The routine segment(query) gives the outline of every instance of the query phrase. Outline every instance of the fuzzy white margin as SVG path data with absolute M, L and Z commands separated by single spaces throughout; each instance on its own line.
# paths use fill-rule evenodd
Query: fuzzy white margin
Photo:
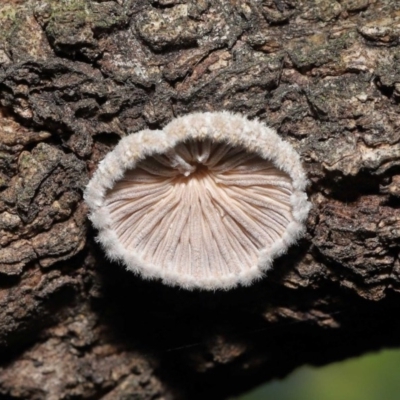
M 245 116 L 225 112 L 209 112 L 189 114 L 172 120 L 163 130 L 146 130 L 124 137 L 118 144 L 100 163 L 97 170 L 85 190 L 84 198 L 91 211 L 90 219 L 99 232 L 98 239 L 110 260 L 122 262 L 128 269 L 148 279 L 160 278 L 165 284 L 191 289 L 197 288 L 206 290 L 229 289 L 239 285 L 248 285 L 261 278 L 272 265 L 273 259 L 285 253 L 290 245 L 294 244 L 304 233 L 306 219 L 311 206 L 305 192 L 307 181 L 299 156 L 290 144 L 282 140 L 273 129 L 256 120 L 248 120 Z M 105 195 L 124 174 L 126 170 L 135 168 L 136 164 L 148 156 L 165 152 L 180 142 L 190 139 L 205 139 L 205 138 L 240 146 L 270 161 L 279 169 L 287 173 L 292 179 L 293 191 L 291 198 L 293 220 L 288 225 L 282 237 L 271 247 L 260 251 L 258 264 L 249 269 L 238 274 L 231 274 L 218 278 L 195 278 L 189 275 L 173 273 L 161 270 L 158 266 L 144 262 L 136 255 L 124 247 L 111 227 L 110 216 L 104 204 Z

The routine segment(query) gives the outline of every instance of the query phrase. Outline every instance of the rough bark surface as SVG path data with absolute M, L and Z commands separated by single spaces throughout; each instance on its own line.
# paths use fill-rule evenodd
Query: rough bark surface
M 400 232 L 400 3 L 396 0 L 124 0 L 112 1 L 50 0 L 43 1 L 11 1 L 0 6 L 0 397 L 6 399 L 222 399 L 276 377 L 282 377 L 304 363 L 322 364 L 385 346 L 400 345 L 400 265 L 399 254 Z M 230 110 L 262 119 L 299 151 L 310 180 L 309 195 L 313 204 L 306 237 L 278 260 L 266 278 L 250 287 L 223 292 L 189 292 L 142 280 L 107 260 L 94 239 L 95 233 L 87 220 L 81 193 L 100 160 L 122 137 L 147 127 L 160 128 L 177 115 L 206 110 Z

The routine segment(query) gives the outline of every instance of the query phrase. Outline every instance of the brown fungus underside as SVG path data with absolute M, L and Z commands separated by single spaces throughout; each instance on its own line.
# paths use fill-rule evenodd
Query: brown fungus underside
M 106 203 L 113 220 L 112 226 L 122 243 L 128 250 L 136 252 L 145 262 L 158 265 L 165 270 L 173 268 L 179 273 L 201 278 L 204 273 L 214 276 L 237 273 L 242 269 L 249 269 L 257 263 L 258 253 L 265 245 L 269 246 L 282 235 L 291 218 L 290 194 L 292 189 L 289 176 L 258 156 L 225 144 L 213 144 L 209 141 L 180 144 L 166 155 L 153 156 L 139 163 L 136 168 L 127 172 L 106 195 Z

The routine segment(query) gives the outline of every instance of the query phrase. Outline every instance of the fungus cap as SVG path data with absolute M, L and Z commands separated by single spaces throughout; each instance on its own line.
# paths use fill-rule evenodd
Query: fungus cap
M 146 278 L 160 278 L 164 283 L 188 288 L 225 289 L 248 284 L 261 277 L 271 267 L 273 259 L 286 252 L 287 248 L 298 240 L 305 230 L 304 224 L 310 207 L 305 191 L 307 181 L 298 155 L 291 145 L 280 138 L 275 131 L 258 121 L 226 112 L 190 114 L 173 120 L 162 130 L 146 130 L 124 137 L 112 151 L 103 159 L 85 191 L 85 199 L 91 211 L 90 219 L 99 232 L 98 239 L 110 259 L 121 261 L 128 269 Z

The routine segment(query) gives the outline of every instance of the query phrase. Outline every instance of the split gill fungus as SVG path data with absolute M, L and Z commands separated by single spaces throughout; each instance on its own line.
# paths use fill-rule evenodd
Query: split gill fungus
M 162 130 L 146 130 L 124 137 L 115 148 L 102 161 L 86 189 L 85 199 L 91 211 L 90 218 L 99 232 L 98 239 L 110 259 L 124 263 L 128 269 L 146 278 L 160 278 L 164 283 L 189 289 L 198 288 L 211 290 L 232 288 L 240 284 L 247 285 L 263 275 L 271 266 L 274 258 L 282 254 L 303 234 L 305 221 L 310 207 L 305 191 L 307 181 L 298 155 L 291 145 L 280 138 L 275 131 L 258 121 L 227 112 L 191 114 L 174 119 Z

